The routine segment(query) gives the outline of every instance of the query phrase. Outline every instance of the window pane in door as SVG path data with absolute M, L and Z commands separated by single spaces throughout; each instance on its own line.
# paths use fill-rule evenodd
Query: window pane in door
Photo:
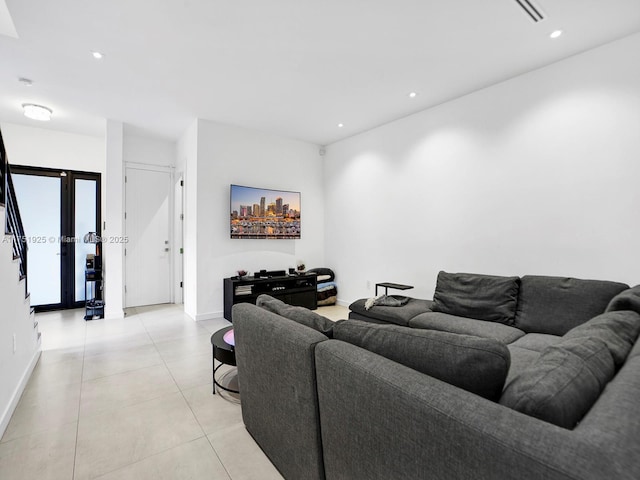
M 75 179 L 75 199 L 74 212 L 75 218 L 75 237 L 77 240 L 75 246 L 75 301 L 85 301 L 84 274 L 87 254 L 96 254 L 96 245 L 91 243 L 84 243 L 83 239 L 86 234 L 90 232 L 96 232 L 96 180 Z M 91 292 L 87 292 L 90 298 L 93 296 Z
M 55 177 L 14 174 L 12 176 L 25 233 L 28 238 L 27 274 L 32 306 L 56 304 L 61 304 L 61 251 L 60 247 L 61 225 L 61 178 Z

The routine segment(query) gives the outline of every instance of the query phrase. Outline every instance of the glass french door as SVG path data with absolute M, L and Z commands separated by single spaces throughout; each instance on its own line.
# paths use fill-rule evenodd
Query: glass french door
M 87 254 L 96 254 L 96 243 L 84 243 L 86 233 L 94 232 L 100 235 L 100 174 L 29 167 L 12 166 L 12 176 L 28 246 L 27 276 L 32 305 L 37 311 L 83 307 L 85 297 L 84 276 Z

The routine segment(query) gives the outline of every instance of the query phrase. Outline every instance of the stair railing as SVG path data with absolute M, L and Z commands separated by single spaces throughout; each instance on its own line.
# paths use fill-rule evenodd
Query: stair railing
M 20 279 L 24 279 L 25 283 L 25 297 L 28 293 L 27 282 L 27 238 L 26 238 L 15 192 L 11 176 L 10 166 L 7 160 L 6 151 L 2 137 L 2 134 L 0 130 L 0 163 L 1 181 L 0 202 L 5 205 L 6 222 L 5 223 L 5 234 L 13 234 L 13 257 L 18 260 L 19 264 Z
M 6 157 L 6 153 L 3 140 L 2 139 L 2 135 L 0 130 L 0 205 L 5 205 L 6 189 L 6 172 L 7 166 Z

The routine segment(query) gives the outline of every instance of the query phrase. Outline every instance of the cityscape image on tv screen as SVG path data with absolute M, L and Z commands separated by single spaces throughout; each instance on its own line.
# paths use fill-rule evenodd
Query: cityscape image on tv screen
M 246 239 L 299 239 L 301 235 L 300 224 L 301 213 L 300 202 L 300 192 L 295 192 L 256 188 L 236 185 L 231 185 L 230 194 L 230 230 L 231 238 Z

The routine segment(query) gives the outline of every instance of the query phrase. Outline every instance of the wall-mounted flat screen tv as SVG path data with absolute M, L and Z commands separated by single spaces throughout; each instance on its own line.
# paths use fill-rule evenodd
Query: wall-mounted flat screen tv
M 301 193 L 297 192 L 258 188 L 236 185 L 230 185 L 230 235 L 232 239 L 301 239 Z

